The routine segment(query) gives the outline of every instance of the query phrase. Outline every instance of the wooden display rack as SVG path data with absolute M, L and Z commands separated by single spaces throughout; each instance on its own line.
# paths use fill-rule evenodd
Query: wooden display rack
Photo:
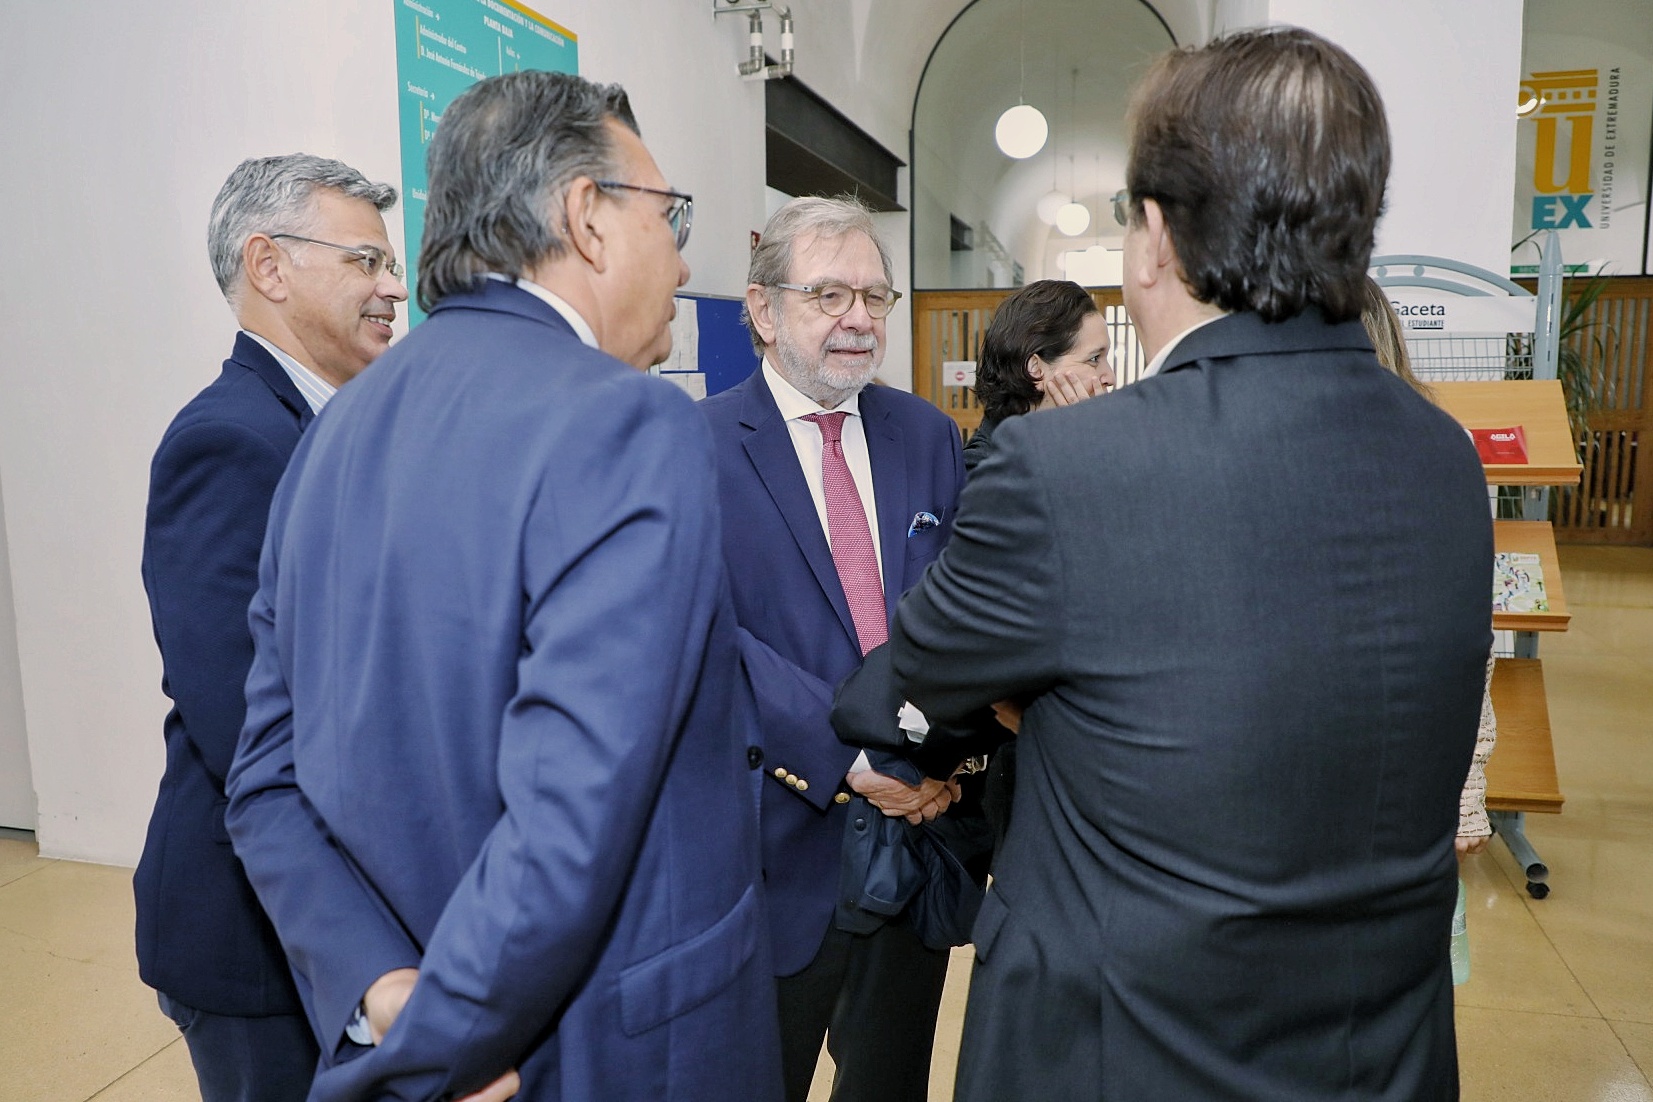
M 1548 869 L 1524 835 L 1526 813 L 1559 813 L 1564 802 L 1557 778 L 1541 662 L 1536 658 L 1537 632 L 1566 630 L 1570 621 L 1551 524 L 1545 521 L 1496 521 L 1493 529 L 1497 551 L 1535 553 L 1540 558 L 1549 610 L 1542 613 L 1493 613 L 1493 627 L 1517 632 L 1517 657 L 1497 659 L 1491 689 L 1498 728 L 1497 744 L 1487 766 L 1486 805 L 1495 830 L 1526 873 L 1528 893 L 1538 900 L 1549 894 Z M 1522 465 L 1487 465 L 1485 469 L 1488 485 L 1557 486 L 1576 484 L 1582 469 L 1575 455 L 1560 384 L 1553 379 L 1432 383 L 1438 404 L 1467 428 L 1523 427 L 1530 462 Z

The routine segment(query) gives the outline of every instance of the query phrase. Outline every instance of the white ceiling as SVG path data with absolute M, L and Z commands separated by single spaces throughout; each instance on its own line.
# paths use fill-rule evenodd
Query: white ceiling
M 1043 224 L 1027 225 L 1034 201 L 1050 188 L 1053 162 L 1048 151 L 1025 163 L 1011 162 L 992 145 L 992 127 L 1001 111 L 1015 103 L 1022 80 L 1022 30 L 1026 28 L 1025 96 L 1055 122 L 1064 188 L 1068 187 L 1067 153 L 1075 152 L 1079 192 L 1110 194 L 1120 186 L 1125 96 L 1143 61 L 1173 44 L 1197 44 L 1208 40 L 1216 0 L 789 0 L 798 18 L 798 78 L 905 160 L 916 145 L 915 184 L 932 153 L 942 164 L 922 186 L 934 192 L 941 181 L 988 197 L 975 208 L 993 210 L 993 224 L 1007 223 L 1010 236 L 1045 233 Z M 1016 252 L 1037 252 L 1037 243 L 1005 241 Z M 1074 108 L 1073 70 L 1078 69 L 1077 112 Z M 914 119 L 922 82 L 922 113 Z
M 913 125 L 913 184 L 974 226 L 985 222 L 1032 278 L 1053 274 L 1052 250 L 1117 238 L 1105 199 L 1123 186 L 1126 139 L 1124 116 L 1129 93 L 1148 62 L 1173 44 L 1164 21 L 1141 0 L 978 0 L 958 17 L 932 53 L 920 87 Z M 1013 161 L 997 149 L 992 136 L 997 117 L 1020 100 L 1040 108 L 1052 129 L 1043 151 L 1026 161 Z M 1038 199 L 1055 186 L 1092 211 L 1091 229 L 1075 241 L 1055 235 L 1033 214 Z M 920 246 L 916 252 L 925 271 L 914 272 L 918 286 L 945 286 L 952 277 L 939 270 L 940 254 Z M 915 232 L 925 238 L 947 233 L 946 222 L 933 207 L 915 201 Z

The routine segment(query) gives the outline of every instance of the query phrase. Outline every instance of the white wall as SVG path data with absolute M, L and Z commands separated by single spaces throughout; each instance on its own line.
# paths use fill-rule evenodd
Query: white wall
M 1512 102 L 1520 77 L 1523 0 L 1388 0 L 1381 4 L 1339 0 L 1266 0 L 1266 21 L 1304 26 L 1343 46 L 1369 70 L 1384 100 L 1392 132 L 1393 164 L 1388 193 L 1388 210 L 1378 228 L 1377 253 L 1425 253 L 1466 261 L 1502 274 L 1508 270 L 1516 149 L 1515 119 Z M 1224 0 L 1218 7 L 1219 31 L 1257 23 L 1265 6 L 1260 0 Z
M 233 322 L 210 276 L 203 243 L 207 210 L 225 175 L 242 157 L 302 149 L 343 159 L 373 178 L 400 181 L 390 0 L 290 0 L 285 4 L 11 5 L 0 45 L 0 130 L 8 140 L 0 166 L 0 240 L 10 260 L 0 271 L 0 464 L 21 676 L 8 676 L 0 645 L 0 727 L 21 694 L 39 809 L 38 837 L 44 854 L 124 864 L 136 861 L 162 763 L 160 671 L 138 570 L 148 461 L 167 422 L 188 398 L 213 378 L 232 341 Z M 647 141 L 668 179 L 697 195 L 697 225 L 688 251 L 693 291 L 733 295 L 744 286 L 749 231 L 763 225 L 762 87 L 740 83 L 733 70 L 744 49 L 744 25 L 674 0 L 555 0 L 546 13 L 579 34 L 582 73 L 627 85 Z M 0 640 L 10 633 L 0 601 Z
M 0 494 L 0 827 L 31 829 L 36 825 L 36 807 L 28 752 L 11 585 L 11 575 L 4 531 L 4 503 Z

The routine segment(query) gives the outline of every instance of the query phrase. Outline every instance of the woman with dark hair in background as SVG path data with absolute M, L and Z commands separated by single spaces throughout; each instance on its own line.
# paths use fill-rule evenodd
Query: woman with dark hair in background
M 1077 284 L 1061 280 L 1039 280 L 1025 287 L 1001 303 L 984 337 L 978 359 L 975 391 L 983 411 L 983 421 L 963 450 L 967 472 L 990 453 L 993 430 L 1008 417 L 1076 403 L 1109 390 L 1114 386 L 1114 373 L 1108 358 L 1109 347 L 1107 323 L 1090 294 Z
M 978 358 L 975 391 L 983 411 L 983 421 L 965 446 L 963 457 L 968 473 L 993 451 L 993 432 L 1004 420 L 1021 414 L 1071 405 L 1113 389 L 1115 376 L 1110 360 L 1107 322 L 1089 293 L 1077 284 L 1066 280 L 1039 280 L 1025 287 L 1002 302 L 984 337 Z M 1015 741 L 1009 740 L 991 754 L 981 798 L 983 810 L 994 828 L 995 849 L 1002 844 L 1009 822 L 1015 775 Z M 1021 707 L 1009 700 L 993 706 L 1001 724 L 1013 731 L 1019 730 Z

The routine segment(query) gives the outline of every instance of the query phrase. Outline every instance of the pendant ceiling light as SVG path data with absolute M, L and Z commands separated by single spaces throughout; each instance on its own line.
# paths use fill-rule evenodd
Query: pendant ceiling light
M 1048 125 L 1042 113 L 1034 106 L 1023 103 L 1008 109 L 1000 117 L 995 128 L 995 139 L 1000 150 L 1010 157 L 1017 159 L 1025 159 L 1033 156 L 1043 148 L 1048 136 Z
M 1014 159 L 1027 159 L 1042 150 L 1048 136 L 1048 126 L 1042 112 L 1025 102 L 1025 62 L 1026 4 L 1023 0 L 1021 27 L 1021 71 L 1018 104 L 1001 113 L 994 130 L 996 144 L 1003 153 Z
M 1057 212 L 1055 224 L 1058 230 L 1068 236 L 1077 236 L 1085 232 L 1090 223 L 1090 213 L 1087 207 L 1076 202 L 1069 202 Z
M 1054 225 L 1059 211 L 1071 202 L 1071 197 L 1062 191 L 1054 188 L 1037 202 L 1036 211 L 1038 218 L 1047 225 Z
M 1070 237 L 1082 234 L 1090 225 L 1090 214 L 1088 208 L 1076 201 L 1069 201 L 1056 212 L 1054 224 L 1058 231 Z M 1077 181 L 1071 153 L 1070 157 L 1070 182 L 1077 191 Z

